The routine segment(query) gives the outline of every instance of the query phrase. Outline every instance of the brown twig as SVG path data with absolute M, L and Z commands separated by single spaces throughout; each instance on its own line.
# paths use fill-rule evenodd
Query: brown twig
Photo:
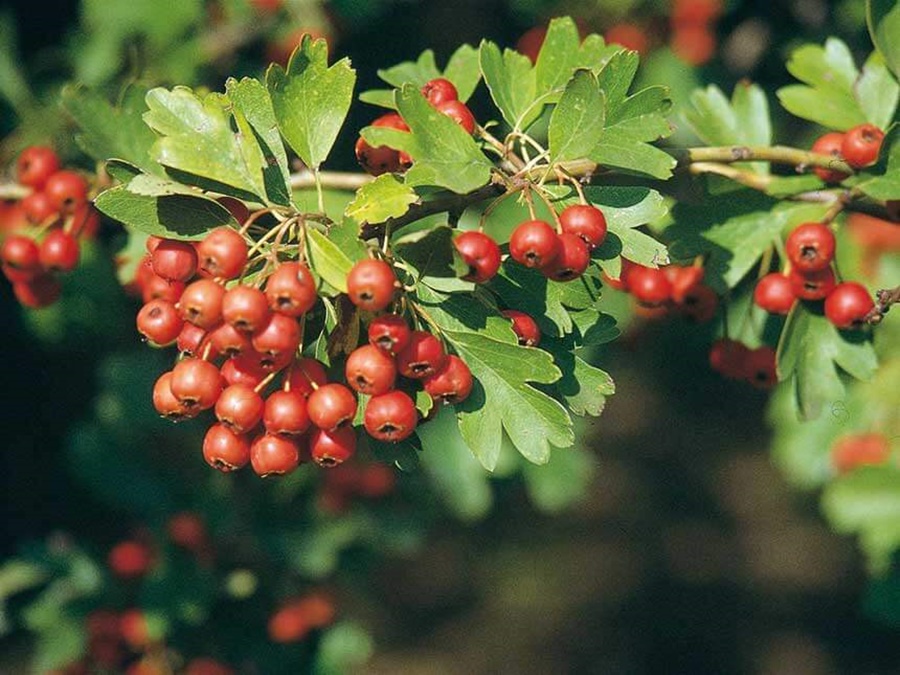
M 853 169 L 845 162 L 833 156 L 785 146 L 724 146 L 720 147 L 707 147 L 689 148 L 681 152 L 678 158 L 681 164 L 688 164 L 696 162 L 713 162 L 729 164 L 737 162 L 762 161 L 796 166 L 799 171 L 807 167 L 821 167 L 849 174 L 853 174 Z
M 864 318 L 865 322 L 871 325 L 879 324 L 887 313 L 892 305 L 900 303 L 900 286 L 890 289 L 882 289 L 877 291 L 875 295 L 875 305 Z

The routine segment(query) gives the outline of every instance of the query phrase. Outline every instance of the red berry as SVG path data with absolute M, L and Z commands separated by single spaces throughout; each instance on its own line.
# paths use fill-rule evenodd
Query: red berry
M 307 406 L 307 398 L 299 391 L 285 391 L 274 391 L 265 401 L 263 420 L 266 430 L 269 434 L 289 436 L 298 436 L 308 429 L 310 422 Z
M 196 409 L 205 410 L 214 406 L 222 390 L 222 378 L 218 368 L 213 364 L 205 360 L 194 358 L 188 358 L 181 361 L 173 368 L 170 386 L 173 395 L 188 410 Z
M 749 367 L 750 349 L 741 343 L 727 338 L 721 338 L 713 343 L 710 350 L 709 361 L 712 368 L 724 376 L 734 379 L 744 379 L 749 376 Z
M 250 337 L 247 333 L 238 330 L 228 323 L 224 323 L 213 329 L 209 334 L 209 340 L 213 350 L 219 354 L 229 358 L 248 352 L 254 351 Z
M 390 112 L 383 115 L 374 120 L 371 125 L 375 127 L 390 128 L 405 132 L 409 132 L 410 128 L 399 114 L 394 112 Z
M 805 274 L 794 268 L 789 275 L 789 280 L 795 296 L 801 299 L 810 301 L 825 299 L 835 287 L 834 273 L 829 267 L 822 270 Z
M 206 330 L 187 322 L 182 322 L 182 328 L 176 340 L 176 346 L 179 352 L 187 356 L 202 356 L 208 334 Z
M 267 627 L 269 637 L 272 642 L 284 644 L 298 642 L 304 639 L 311 628 L 302 609 L 292 604 L 288 604 L 277 611 L 270 617 Z
M 714 56 L 717 44 L 715 33 L 704 25 L 679 25 L 674 27 L 670 39 L 670 48 L 681 60 L 691 65 L 698 66 L 706 63 Z
M 327 374 L 324 365 L 320 362 L 311 358 L 304 357 L 296 360 L 291 367 L 287 376 L 286 388 L 292 391 L 296 391 L 308 398 L 313 391 L 327 382 Z
M 72 235 L 60 229 L 54 229 L 48 233 L 41 243 L 39 252 L 41 265 L 50 272 L 68 272 L 74 269 L 78 264 L 80 253 L 78 242 Z
M 267 280 L 265 294 L 270 306 L 273 310 L 292 317 L 298 317 L 312 309 L 317 299 L 317 295 L 315 282 L 307 266 L 297 262 L 287 262 L 280 265 Z
M 151 268 L 149 273 L 144 281 L 141 293 L 143 301 L 146 303 L 153 299 L 164 299 L 174 304 L 178 302 L 182 295 L 186 286 L 184 282 L 176 281 L 169 281 L 159 276 L 153 272 Z
M 125 611 L 120 615 L 119 622 L 120 632 L 125 642 L 134 649 L 141 651 L 153 642 L 153 637 L 145 615 L 140 609 L 131 609 Z
M 869 122 L 852 128 L 845 133 L 841 148 L 841 154 L 851 167 L 859 169 L 874 164 L 877 160 L 885 134 L 881 129 Z
M 884 463 L 890 458 L 890 445 L 887 438 L 883 434 L 877 433 L 864 433 L 844 436 L 838 439 L 831 448 L 831 461 L 838 474 L 846 474 L 860 466 L 871 465 L 879 465 Z
M 463 103 L 457 100 L 450 100 L 437 104 L 435 107 L 439 112 L 451 118 L 466 131 L 470 135 L 474 133 L 476 124 L 475 118 L 469 108 Z
M 76 207 L 72 217 L 72 222 L 70 232 L 74 237 L 81 237 L 89 239 L 93 239 L 98 233 L 101 223 L 100 214 L 89 202 Z
M 155 273 L 167 281 L 186 281 L 193 277 L 197 269 L 198 259 L 195 247 L 189 242 L 165 239 L 157 244 L 151 255 L 152 268 Z
M 252 335 L 252 346 L 261 354 L 266 355 L 278 362 L 284 361 L 284 366 L 295 353 L 300 344 L 302 337 L 300 327 L 296 319 L 278 312 L 273 312 L 264 326 Z
M 168 535 L 174 544 L 189 550 L 196 551 L 203 548 L 207 540 L 207 533 L 205 523 L 198 514 L 188 511 L 173 514 L 169 520 L 166 527 Z
M 722 0 L 673 0 L 670 18 L 673 24 L 699 25 L 708 24 L 717 18 L 722 13 Z
M 536 220 L 530 220 L 522 223 L 516 227 L 511 236 L 509 243 L 509 249 L 511 257 L 518 262 L 528 267 L 540 269 L 548 268 L 555 260 L 559 254 L 562 246 L 555 230 L 546 221 Z
M 776 369 L 776 353 L 774 349 L 768 346 L 764 345 L 750 351 L 747 361 L 747 379 L 754 387 L 762 389 L 770 389 L 776 385 L 778 381 Z
M 57 212 L 64 213 L 70 213 L 87 201 L 88 183 L 81 175 L 73 171 L 61 170 L 51 175 L 47 180 L 43 188 Z
M 205 436 L 202 448 L 204 459 L 210 466 L 223 472 L 229 472 L 242 468 L 250 461 L 251 447 L 249 440 L 246 436 L 237 434 L 223 424 L 215 424 L 209 428 Z
M 169 345 L 176 341 L 183 328 L 183 322 L 173 304 L 163 300 L 153 300 L 143 306 L 137 315 L 136 324 L 138 332 L 142 335 L 152 344 L 160 347 Z
M 362 137 L 358 137 L 355 146 L 355 155 L 360 166 L 368 173 L 374 176 L 378 176 L 387 173 L 396 173 L 402 169 L 398 151 L 386 146 L 373 147 Z
M 798 226 L 791 232 L 786 241 L 785 248 L 787 256 L 793 265 L 795 269 L 803 273 L 820 271 L 828 267 L 834 258 L 836 243 L 834 234 L 827 226 L 821 223 L 805 223 Z
M 812 152 L 820 154 L 830 155 L 839 161 L 841 158 L 841 149 L 844 139 L 844 134 L 839 132 L 831 132 L 825 134 L 817 139 L 813 144 L 811 148 Z M 827 183 L 839 183 L 849 176 L 849 174 L 831 169 L 816 166 L 813 170 L 816 175 Z
M 512 327 L 518 339 L 518 343 L 523 346 L 536 346 L 540 343 L 541 335 L 540 329 L 534 319 L 529 315 L 523 312 L 516 310 L 505 310 L 500 313 L 512 321 Z
M 411 397 L 403 391 L 395 390 L 381 395 L 374 396 L 367 402 L 364 414 L 364 425 L 370 436 L 379 440 L 389 442 L 397 442 L 408 437 L 414 432 L 418 419 L 418 413 Z
M 222 319 L 222 306 L 225 293 L 224 287 L 211 279 L 200 279 L 188 285 L 184 290 L 178 302 L 179 312 L 183 319 L 197 326 L 208 330 L 218 325 Z
M 319 465 L 325 467 L 337 466 L 354 455 L 356 447 L 356 434 L 354 428 L 348 425 L 331 431 L 316 429 L 311 433 L 309 445 L 311 458 Z
M 681 266 L 670 265 L 662 269 L 671 286 L 671 296 L 673 301 L 678 304 L 683 304 L 688 296 L 701 286 L 704 276 L 704 268 L 697 266 Z
M 478 231 L 467 231 L 455 238 L 453 243 L 468 267 L 469 273 L 463 279 L 477 283 L 483 283 L 494 277 L 499 269 L 501 262 L 501 254 L 499 246 L 490 236 Z
M 378 348 L 371 345 L 364 345 L 353 351 L 349 356 L 346 363 L 345 372 L 347 383 L 358 392 L 373 396 L 385 393 L 393 389 L 397 373 L 397 369 L 393 359 Z
M 383 260 L 367 259 L 356 263 L 349 272 L 347 279 L 348 295 L 353 304 L 365 310 L 375 312 L 385 309 L 390 303 L 393 297 L 396 279 L 392 266 Z
M 21 152 L 17 161 L 17 177 L 20 184 L 39 190 L 44 186 L 48 178 L 60 169 L 60 161 L 58 156 L 51 148 L 44 146 L 30 146 Z
M 266 294 L 257 288 L 243 285 L 237 285 L 227 290 L 224 294 L 222 301 L 222 319 L 239 331 L 253 333 L 267 324 L 271 312 Z
M 429 81 L 421 88 L 421 92 L 432 106 L 436 106 L 446 101 L 454 101 L 458 100 L 458 93 L 456 88 L 453 83 L 445 78 L 436 78 Z
M 216 199 L 222 206 L 226 208 L 235 220 L 243 225 L 250 216 L 250 211 L 243 201 L 227 196 L 221 196 Z
M 357 408 L 357 400 L 350 388 L 338 383 L 327 383 L 319 387 L 309 395 L 307 408 L 310 420 L 319 428 L 330 431 L 352 421 L 356 414 Z
M 198 264 L 201 272 L 211 277 L 216 277 L 226 279 L 235 279 L 241 274 L 247 261 L 248 253 L 248 246 L 242 235 L 232 228 L 226 227 L 219 227 L 207 234 L 197 247 Z
M 11 235 L 5 239 L 0 247 L 0 260 L 2 260 L 3 270 L 8 279 L 14 283 L 22 281 L 29 281 L 42 271 L 40 261 L 40 250 L 34 239 L 24 235 Z
M 153 556 L 149 548 L 141 542 L 127 540 L 116 544 L 110 551 L 107 558 L 108 565 L 113 573 L 121 578 L 128 579 L 134 579 L 145 575 L 151 565 Z
M 295 441 L 279 436 L 264 434 L 254 440 L 250 449 L 250 459 L 253 470 L 262 477 L 287 474 L 296 469 L 300 461 L 299 447 Z
M 588 204 L 575 204 L 565 208 L 559 215 L 562 232 L 578 236 L 592 249 L 600 245 L 605 239 L 607 232 L 607 224 L 604 214 L 597 208 Z
M 862 325 L 866 316 L 874 307 L 874 301 L 867 289 L 861 284 L 854 282 L 844 282 L 835 286 L 825 299 L 824 309 L 825 315 L 831 323 L 840 329 L 858 328 Z
M 459 403 L 468 397 L 473 387 L 473 378 L 469 368 L 462 359 L 455 355 L 450 355 L 446 365 L 443 370 L 423 380 L 423 386 L 426 392 L 435 400 L 450 404 Z
M 608 45 L 619 45 L 643 54 L 647 51 L 648 45 L 648 40 L 645 32 L 641 27 L 631 23 L 619 23 L 610 27 L 604 35 L 605 41 Z
M 415 379 L 423 379 L 440 371 L 446 364 L 447 356 L 440 340 L 430 333 L 422 331 L 411 332 L 409 344 L 396 355 L 396 362 L 398 370 L 405 377 Z
M 268 371 L 262 366 L 259 354 L 245 354 L 228 359 L 222 366 L 221 374 L 226 383 L 230 385 L 243 384 L 254 387 L 260 384 L 268 374 Z
M 29 222 L 34 225 L 39 225 L 51 219 L 55 220 L 58 216 L 58 211 L 48 195 L 43 192 L 33 192 L 22 199 L 21 206 Z
M 162 416 L 174 421 L 185 419 L 195 416 L 200 410 L 189 410 L 175 397 L 171 390 L 172 371 L 167 371 L 160 376 L 154 385 L 152 396 L 153 405 L 156 411 Z
M 650 306 L 658 306 L 670 300 L 672 292 L 671 284 L 664 271 L 660 269 L 637 265 L 630 269 L 627 278 L 628 290 L 638 302 Z
M 754 302 L 762 309 L 772 314 L 787 315 L 793 306 L 796 298 L 789 278 L 783 274 L 775 272 L 766 275 L 759 280 L 754 291 Z
M 263 399 L 252 385 L 239 382 L 230 385 L 223 390 L 215 405 L 215 414 L 220 423 L 228 428 L 236 434 L 246 434 L 253 430 L 263 417 L 264 405 Z
M 695 321 L 703 323 L 712 319 L 715 315 L 718 304 L 718 297 L 714 291 L 709 287 L 701 284 L 685 294 L 679 307 L 683 314 L 687 317 Z
M 559 235 L 560 251 L 552 264 L 541 270 L 547 277 L 559 282 L 567 282 L 579 278 L 586 270 L 590 262 L 590 249 L 583 239 L 574 234 L 564 233 Z
M 388 354 L 395 354 L 402 350 L 409 342 L 411 330 L 405 320 L 400 315 L 387 314 L 374 318 L 368 327 L 368 338 L 370 343 Z
M 16 298 L 23 306 L 35 309 L 44 308 L 56 302 L 61 294 L 61 287 L 58 281 L 50 274 L 40 274 L 29 280 L 13 283 L 13 291 Z

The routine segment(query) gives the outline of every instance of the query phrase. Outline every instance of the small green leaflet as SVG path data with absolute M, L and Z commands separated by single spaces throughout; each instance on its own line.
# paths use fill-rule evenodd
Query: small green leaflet
M 844 336 L 823 316 L 813 312 L 803 303 L 797 303 L 789 316 L 782 333 L 779 344 L 777 361 L 780 381 L 792 378 L 799 414 L 806 420 L 818 417 L 823 409 L 845 399 L 846 391 L 838 368 L 858 379 L 867 380 L 874 374 L 877 367 L 877 358 L 870 342 L 860 335 Z
M 567 84 L 564 92 L 552 113 L 548 132 L 549 146 L 549 163 L 578 159 L 590 155 L 600 139 L 605 121 L 605 103 L 596 78 L 590 70 L 578 70 Z
M 390 174 L 382 174 L 373 181 L 358 189 L 355 197 L 345 210 L 345 216 L 352 218 L 360 224 L 373 223 L 380 223 L 392 218 L 400 217 L 407 212 L 410 206 L 418 201 L 418 197 L 415 191 Z
M 324 39 L 314 40 L 307 34 L 291 57 L 286 71 L 276 63 L 269 68 L 266 79 L 279 129 L 288 143 L 310 169 L 316 170 L 327 157 L 342 126 L 350 106 L 356 77 L 348 59 L 345 58 L 328 67 L 328 45 Z
M 307 232 L 308 254 L 311 269 L 329 284 L 342 293 L 347 293 L 346 279 L 355 261 L 348 257 L 347 253 L 339 247 L 327 237 L 316 229 L 308 228 Z
M 502 53 L 495 43 L 485 40 L 480 45 L 480 65 L 482 74 L 494 102 L 512 129 L 526 129 L 529 123 L 538 117 L 543 106 L 535 103 L 537 93 L 535 76 L 530 60 L 512 49 L 505 49 Z
M 887 156 L 887 160 L 881 160 L 878 165 L 869 169 L 867 173 L 879 170 L 883 162 L 884 168 L 884 173 L 871 178 L 866 178 L 857 185 L 858 189 L 870 197 L 884 201 L 900 199 L 900 128 L 895 128 L 895 130 L 888 134 L 883 142 L 882 157 Z
M 452 244 L 454 230 L 446 225 L 440 225 L 429 230 L 421 230 L 399 236 L 392 241 L 392 249 L 400 258 L 414 267 L 418 273 L 419 278 L 427 276 L 456 278 L 468 273 L 468 268 Z
M 900 3 L 896 0 L 867 0 L 867 21 L 870 34 L 873 42 L 896 77 L 900 80 L 900 43 L 897 38 L 900 33 Z
M 895 78 L 886 67 L 882 56 L 877 52 L 873 52 L 864 65 L 862 74 L 857 82 L 855 91 L 861 107 L 868 121 L 882 129 L 887 129 L 893 121 L 900 98 L 900 85 Z

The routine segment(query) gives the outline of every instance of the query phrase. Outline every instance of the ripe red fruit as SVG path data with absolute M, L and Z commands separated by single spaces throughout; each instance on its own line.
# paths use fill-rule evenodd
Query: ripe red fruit
M 230 472 L 242 468 L 250 461 L 251 449 L 249 439 L 243 435 L 236 434 L 223 424 L 215 424 L 210 427 L 205 436 L 202 448 L 204 459 L 212 467 L 223 472 Z
M 395 173 L 400 171 L 402 167 L 398 151 L 386 146 L 372 147 L 363 137 L 359 137 L 356 142 L 354 150 L 358 162 L 365 171 L 373 176 L 377 176 L 387 173 Z
M 265 294 L 270 306 L 273 310 L 292 317 L 298 317 L 312 309 L 317 299 L 316 284 L 307 266 L 297 262 L 287 262 L 280 265 L 267 280 Z
M 509 318 L 512 322 L 512 327 L 518 339 L 518 343 L 523 346 L 536 346 L 540 343 L 541 333 L 536 321 L 529 315 L 523 312 L 511 309 L 500 312 L 503 316 Z
M 642 54 L 646 52 L 648 47 L 648 40 L 645 31 L 639 26 L 629 23 L 619 23 L 610 27 L 603 36 L 607 44 L 616 44 L 638 52 Z
M 298 642 L 304 639 L 311 628 L 302 609 L 293 604 L 288 604 L 277 611 L 270 617 L 267 627 L 269 637 L 272 642 L 284 644 Z
M 451 118 L 465 130 L 470 135 L 474 133 L 476 122 L 474 116 L 468 107 L 463 103 L 457 100 L 448 100 L 436 105 L 436 109 L 441 113 Z
M 409 344 L 396 355 L 397 369 L 403 376 L 414 379 L 423 379 L 440 371 L 446 363 L 447 357 L 442 344 L 438 338 L 426 331 L 415 331 L 410 334 Z
M 755 387 L 762 389 L 769 389 L 773 387 L 777 384 L 776 360 L 776 353 L 774 349 L 768 346 L 764 345 L 750 351 L 749 355 L 746 362 L 746 376 L 748 381 Z
M 225 291 L 222 301 L 222 319 L 239 331 L 252 333 L 260 329 L 268 322 L 271 311 L 265 294 L 258 288 L 242 285 L 237 285 Z
M 214 351 L 221 355 L 228 357 L 233 357 L 243 353 L 254 351 L 249 334 L 238 330 L 228 323 L 224 323 L 213 329 L 209 334 L 209 341 Z
M 841 159 L 841 149 L 844 139 L 844 134 L 839 132 L 831 132 L 825 134 L 817 139 L 813 144 L 811 148 L 812 152 L 821 154 L 830 155 L 837 159 Z M 827 183 L 839 183 L 850 175 L 843 172 L 821 167 L 815 167 L 813 170 L 816 175 Z
M 844 436 L 836 440 L 831 450 L 831 461 L 837 474 L 846 474 L 860 466 L 869 465 L 879 465 L 885 463 L 890 457 L 890 445 L 887 438 L 883 434 L 877 433 L 863 433 Z
M 226 227 L 219 227 L 210 232 L 197 246 L 198 264 L 201 272 L 211 277 L 218 277 L 226 279 L 235 279 L 241 274 L 247 261 L 248 253 L 248 246 L 242 235 L 232 228 Z
M 408 437 L 414 432 L 418 419 L 418 413 L 411 397 L 403 391 L 395 390 L 381 395 L 374 396 L 367 402 L 364 414 L 364 426 L 369 435 L 379 440 L 389 442 L 398 442 Z
M 577 235 L 568 233 L 559 234 L 560 252 L 551 265 L 541 270 L 547 277 L 559 282 L 568 282 L 580 277 L 586 270 L 590 262 L 590 250 L 587 244 Z
M 235 220 L 240 224 L 244 224 L 250 216 L 250 211 L 244 202 L 238 199 L 226 196 L 221 196 L 216 199 L 222 206 L 226 208 Z
M 153 641 L 154 637 L 151 632 L 146 616 L 140 609 L 130 609 L 125 611 L 120 615 L 119 622 L 120 632 L 125 642 L 134 649 L 142 651 L 146 647 Z
M 72 222 L 70 232 L 74 237 L 83 237 L 89 239 L 93 239 L 98 233 L 101 223 L 99 212 L 89 203 L 86 203 L 76 207 L 72 217 Z
M 17 177 L 20 184 L 39 190 L 44 186 L 48 178 L 60 169 L 60 161 L 58 156 L 51 148 L 44 146 L 30 146 L 22 151 L 17 160 Z
M 478 231 L 467 231 L 455 238 L 453 242 L 456 248 L 469 268 L 469 273 L 461 278 L 477 283 L 483 283 L 494 277 L 499 269 L 501 262 L 501 254 L 499 246 L 490 236 Z
M 662 269 L 671 286 L 671 297 L 674 302 L 678 304 L 683 304 L 688 297 L 701 286 L 704 276 L 704 268 L 697 266 L 683 266 L 669 265 Z
M 319 387 L 309 395 L 307 409 L 310 419 L 318 428 L 330 431 L 353 420 L 357 410 L 357 399 L 349 388 L 339 383 L 327 383 Z
M 772 314 L 787 315 L 790 311 L 796 299 L 789 277 L 777 272 L 773 272 L 762 277 L 758 282 L 754 291 L 754 302 L 762 309 Z
M 527 267 L 541 269 L 549 267 L 559 255 L 561 248 L 559 237 L 554 229 L 546 221 L 536 220 L 529 220 L 517 225 L 510 238 L 509 245 L 510 254 L 513 259 Z
M 153 272 L 151 267 L 144 281 L 141 291 L 142 300 L 146 303 L 153 299 L 164 299 L 174 304 L 178 302 L 186 286 L 184 282 L 178 281 L 169 281 L 159 276 Z
M 287 474 L 296 469 L 300 461 L 299 448 L 296 442 L 280 436 L 271 435 L 267 433 L 256 438 L 253 442 L 250 449 L 250 459 L 253 470 L 262 477 Z
M 450 81 L 445 78 L 436 78 L 429 81 L 421 88 L 421 92 L 432 106 L 436 106 L 444 102 L 458 100 L 458 93 L 456 87 Z
M 208 333 L 207 331 L 191 323 L 183 322 L 182 327 L 176 340 L 176 346 L 179 352 L 187 356 L 202 356 L 203 350 Z
M 224 287 L 211 279 L 200 279 L 188 285 L 184 290 L 178 302 L 179 313 L 183 319 L 197 326 L 208 330 L 218 325 L 222 319 L 222 305 L 225 292 Z
M 749 374 L 748 364 L 751 350 L 742 343 L 726 338 L 721 338 L 713 343 L 710 350 L 709 359 L 711 368 L 726 377 L 734 379 L 745 379 Z
M 345 372 L 347 383 L 358 392 L 373 396 L 385 393 L 393 389 L 397 373 L 397 369 L 393 359 L 378 348 L 371 345 L 364 345 L 353 351 L 349 356 L 346 363 Z
M 587 204 L 575 204 L 565 208 L 559 215 L 562 232 L 578 236 L 592 249 L 600 245 L 605 239 L 607 232 L 607 222 L 602 212 L 594 206 Z
M 260 394 L 249 384 L 239 382 L 230 385 L 223 390 L 215 405 L 215 414 L 220 423 L 228 428 L 236 434 L 245 434 L 250 432 L 262 419 L 265 404 Z
M 39 246 L 31 237 L 16 234 L 8 236 L 0 247 L 0 260 L 2 260 L 3 270 L 8 279 L 14 283 L 33 279 L 41 271 Z
M 847 163 L 854 168 L 863 168 L 875 163 L 878 157 L 885 134 L 881 129 L 869 122 L 852 128 L 845 133 L 841 148 L 841 154 Z
M 392 266 L 383 260 L 369 259 L 358 261 L 351 269 L 347 278 L 348 295 L 353 304 L 365 310 L 375 312 L 385 309 L 390 303 L 393 297 L 396 279 Z
M 474 384 L 472 375 L 469 368 L 462 359 L 455 355 L 449 355 L 447 365 L 439 372 L 427 378 L 423 382 L 424 389 L 436 401 L 452 404 L 458 403 L 466 399 L 470 394 Z
M 664 270 L 636 265 L 629 270 L 627 280 L 628 290 L 638 302 L 650 306 L 658 306 L 670 300 L 672 295 L 671 284 Z
M 170 386 L 173 395 L 188 410 L 196 409 L 205 410 L 214 406 L 222 390 L 222 379 L 218 368 L 210 362 L 195 358 L 188 358 L 181 361 L 173 368 Z
M 192 551 L 196 551 L 203 548 L 207 542 L 207 531 L 204 521 L 197 513 L 185 511 L 173 515 L 169 520 L 166 527 L 168 535 L 174 544 L 181 547 Z
M 151 259 L 153 270 L 157 275 L 168 281 L 180 281 L 185 282 L 193 276 L 197 270 L 198 258 L 195 247 L 189 242 L 165 239 L 157 244 L 151 255 Z
M 411 331 L 405 319 L 398 315 L 392 314 L 387 314 L 374 318 L 368 327 L 368 339 L 370 343 L 385 352 L 393 355 L 404 349 L 409 342 Z
M 834 233 L 825 224 L 812 222 L 799 225 L 791 232 L 786 241 L 785 246 L 786 253 L 794 268 L 803 273 L 819 271 L 828 267 L 834 257 L 836 243 Z
M 310 422 L 307 406 L 307 398 L 299 391 L 274 391 L 265 401 L 263 420 L 266 430 L 269 434 L 289 436 L 297 436 L 303 433 L 308 429 Z
M 260 355 L 255 353 L 251 354 L 246 353 L 229 359 L 222 364 L 221 374 L 227 385 L 245 384 L 251 387 L 255 387 L 264 380 L 269 373 L 262 365 Z
M 313 391 L 327 382 L 327 374 L 324 365 L 317 360 L 310 358 L 304 357 L 296 360 L 289 370 L 287 377 L 286 388 L 292 391 L 296 391 L 308 398 Z
M 670 39 L 670 46 L 673 52 L 682 60 L 690 65 L 699 66 L 709 61 L 715 53 L 717 42 L 715 34 L 707 25 L 679 25 L 672 31 Z
M 793 268 L 789 275 L 789 279 L 793 292 L 798 298 L 811 301 L 825 299 L 835 287 L 835 278 L 832 270 L 828 267 L 817 272 L 803 273 Z
M 55 220 L 58 215 L 58 212 L 48 195 L 43 192 L 34 192 L 21 199 L 21 206 L 29 222 L 34 225 L 38 225 L 52 218 Z
M 151 565 L 153 557 L 152 553 L 146 545 L 136 541 L 126 540 L 115 545 L 109 552 L 107 559 L 108 566 L 113 573 L 123 579 L 134 579 L 145 575 Z
M 61 170 L 53 174 L 47 179 L 43 189 L 49 198 L 56 211 L 62 213 L 70 213 L 87 201 L 88 183 L 81 175 L 73 171 Z
M 50 272 L 68 272 L 74 269 L 78 264 L 80 253 L 78 242 L 72 235 L 60 229 L 54 229 L 48 233 L 40 245 L 39 253 L 41 265 Z
M 158 413 L 164 417 L 171 420 L 176 421 L 189 418 L 197 414 L 200 410 L 188 410 L 183 405 L 174 395 L 171 390 L 172 371 L 166 371 L 157 380 L 154 385 L 152 395 L 153 406 Z
M 825 299 L 824 309 L 825 315 L 831 323 L 840 329 L 856 328 L 862 325 L 866 316 L 874 307 L 874 301 L 868 290 L 861 284 L 854 282 L 844 282 L 835 286 Z
M 30 280 L 13 283 L 13 291 L 16 298 L 23 306 L 35 309 L 44 308 L 56 302 L 61 294 L 61 285 L 51 274 L 39 274 Z
M 311 458 L 319 465 L 325 467 L 337 466 L 354 455 L 356 447 L 356 432 L 350 425 L 331 431 L 315 428 L 310 437 L 309 445 Z
M 183 322 L 173 304 L 163 300 L 153 300 L 143 306 L 137 315 L 136 324 L 138 332 L 146 338 L 153 345 L 163 347 L 171 344 L 176 341 L 183 328 Z
M 717 18 L 722 13 L 722 0 L 675 0 L 672 4 L 670 18 L 673 24 L 688 25 L 697 25 L 708 24 Z
M 300 327 L 296 319 L 278 312 L 273 312 L 264 326 L 252 335 L 252 344 L 255 350 L 261 354 L 268 356 L 272 360 L 286 364 L 294 354 L 299 346 L 302 338 Z
M 682 313 L 688 318 L 701 323 L 711 320 L 715 315 L 716 310 L 718 306 L 718 296 L 710 287 L 700 284 L 685 294 L 679 307 Z

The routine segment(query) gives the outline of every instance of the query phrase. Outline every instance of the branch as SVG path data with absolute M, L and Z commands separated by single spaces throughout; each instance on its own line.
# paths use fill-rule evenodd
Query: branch
M 0 183 L 0 200 L 19 200 L 29 195 L 33 191 L 29 188 L 15 183 Z
M 683 164 L 698 162 L 712 162 L 727 163 L 750 161 L 763 161 L 796 166 L 800 172 L 807 167 L 820 167 L 849 174 L 855 172 L 848 164 L 832 155 L 816 153 L 805 150 L 783 146 L 725 146 L 721 147 L 710 147 L 688 148 L 678 153 L 679 162 Z
M 322 187 L 330 189 L 353 191 L 373 181 L 374 177 L 367 174 L 359 173 L 328 171 L 321 171 L 319 177 Z M 290 188 L 295 189 L 310 189 L 316 187 L 315 175 L 307 170 L 290 175 Z
M 874 325 L 879 324 L 887 313 L 892 305 L 900 303 L 900 286 L 892 289 L 883 289 L 876 292 L 876 301 L 875 306 L 863 319 L 867 324 Z
M 771 177 L 769 176 L 739 169 L 726 164 L 710 162 L 695 162 L 689 165 L 689 169 L 690 173 L 697 175 L 705 173 L 710 173 L 722 176 L 748 187 L 765 192 L 771 184 Z

